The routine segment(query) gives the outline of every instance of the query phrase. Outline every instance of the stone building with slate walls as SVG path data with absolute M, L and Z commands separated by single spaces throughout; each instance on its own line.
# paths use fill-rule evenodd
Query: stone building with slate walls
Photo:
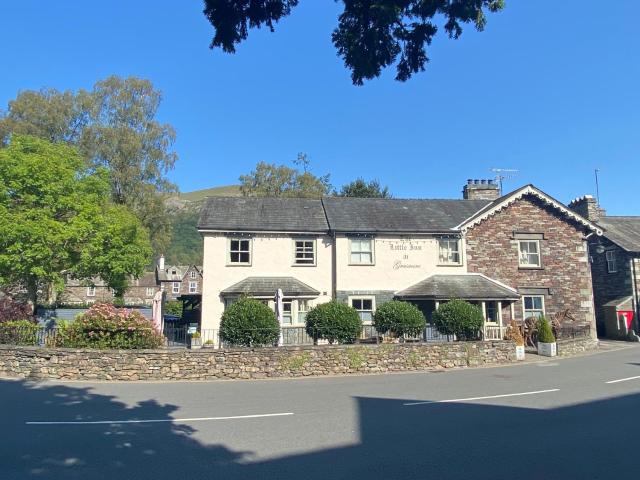
M 232 197 L 208 198 L 203 207 L 198 227 L 204 238 L 204 262 L 202 328 L 218 330 L 223 309 L 241 295 L 253 296 L 272 306 L 276 289 L 282 288 L 285 298 L 285 325 L 302 326 L 307 311 L 314 305 L 334 299 L 348 303 L 359 311 L 363 324 L 370 323 L 378 305 L 395 298 L 414 302 L 429 318 L 439 304 L 452 298 L 465 299 L 481 307 L 488 325 L 503 326 L 512 318 L 521 320 L 526 316 L 551 314 L 568 308 L 581 323 L 593 323 L 594 311 L 586 238 L 602 233 L 599 227 L 530 184 L 501 197 L 494 181 L 469 180 L 463 190 L 463 199 L 374 199 L 331 197 L 320 200 L 282 198 Z
M 605 305 L 620 305 L 621 310 L 631 310 L 635 313 L 632 327 L 637 334 L 639 330 L 638 315 L 640 315 L 640 309 L 638 305 L 638 298 L 640 290 L 640 216 L 607 216 L 605 210 L 599 207 L 595 198 L 589 194 L 571 201 L 568 206 L 584 217 L 598 224 L 605 231 L 601 237 L 589 237 L 589 248 L 597 324 L 599 335 L 603 336 L 607 335 L 605 327 Z

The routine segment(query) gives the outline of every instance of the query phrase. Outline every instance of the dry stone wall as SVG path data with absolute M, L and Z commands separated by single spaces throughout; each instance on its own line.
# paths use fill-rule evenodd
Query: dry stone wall
M 430 370 L 511 363 L 515 361 L 515 346 L 511 341 L 436 343 L 420 344 L 396 344 L 245 349 L 159 350 L 95 350 L 49 349 L 33 347 L 0 346 L 0 376 L 7 377 L 35 379 L 132 381 L 141 380 L 200 380 L 278 378 Z

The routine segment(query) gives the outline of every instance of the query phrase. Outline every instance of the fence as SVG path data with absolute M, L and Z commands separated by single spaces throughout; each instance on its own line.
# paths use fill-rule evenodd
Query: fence
M 586 337 L 589 337 L 591 333 L 591 326 L 588 324 L 578 325 L 568 324 L 564 324 L 554 331 L 557 340 L 570 339 Z
M 25 345 L 46 347 L 63 346 L 61 330 L 55 327 L 44 327 L 35 325 L 31 327 L 0 328 L 0 344 Z M 440 333 L 434 325 L 428 325 L 419 335 L 398 337 L 388 332 L 383 334 L 377 331 L 373 325 L 364 325 L 359 336 L 355 339 L 355 343 L 369 344 L 398 342 L 398 343 L 450 342 L 457 340 L 454 335 L 447 335 Z M 163 333 L 168 347 L 188 347 L 193 343 L 198 343 L 206 347 L 224 348 L 234 346 L 222 340 L 219 334 L 219 330 L 203 329 L 199 331 L 199 342 L 193 342 L 194 336 L 188 332 L 189 326 L 165 326 Z M 265 341 L 256 343 L 248 341 L 241 344 L 256 347 L 282 345 L 286 346 L 307 345 L 314 345 L 314 336 L 309 334 L 304 326 L 297 327 L 284 327 L 279 330 L 268 330 L 257 332 Z M 591 332 L 590 325 L 574 325 L 568 324 L 560 327 L 556 332 L 556 338 L 559 340 L 589 337 Z M 482 340 L 503 340 L 507 328 L 502 326 L 485 325 L 479 336 Z M 246 338 L 254 338 L 256 331 L 246 332 Z M 328 344 L 327 340 L 317 339 L 315 343 L 320 344 Z

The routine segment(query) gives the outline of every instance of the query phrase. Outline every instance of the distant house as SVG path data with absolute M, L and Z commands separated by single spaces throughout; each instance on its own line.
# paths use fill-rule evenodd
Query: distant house
M 110 302 L 114 300 L 115 296 L 113 290 L 109 288 L 101 278 L 95 277 L 89 280 L 79 280 L 70 276 L 66 279 L 64 291 L 58 296 L 58 303 L 69 305 L 83 305 L 98 302 Z M 155 272 L 146 272 L 139 279 L 131 278 L 129 281 L 129 286 L 125 292 L 123 299 L 124 303 L 131 306 L 140 305 L 151 306 L 154 295 L 161 288 L 156 281 Z
M 595 198 L 589 194 L 571 201 L 569 207 L 599 225 L 604 232 L 602 237 L 593 236 L 589 238 L 589 246 L 597 324 L 599 334 L 611 337 L 620 337 L 625 335 L 625 330 L 633 329 L 638 334 L 640 324 L 638 320 L 640 309 L 638 302 L 640 291 L 640 216 L 607 216 L 605 210 L 599 207 Z M 625 317 L 626 327 L 622 324 L 621 315 Z
M 167 300 L 175 300 L 179 297 L 185 295 L 202 295 L 202 276 L 203 267 L 196 265 L 165 265 L 165 261 L 164 256 L 161 256 L 158 261 L 155 274 L 156 281 L 162 291 L 165 292 Z
M 483 311 L 487 338 L 500 338 L 508 321 L 553 314 L 569 310 L 579 323 L 590 325 L 595 321 L 586 237 L 596 237 L 602 233 L 599 227 L 531 184 L 502 196 L 494 181 L 471 180 L 464 186 L 462 199 L 418 199 L 326 198 L 321 199 L 234 197 L 207 198 L 197 227 L 204 238 L 204 288 L 202 300 L 202 328 L 217 330 L 223 310 L 243 294 L 258 298 L 273 308 L 276 289 L 283 289 L 283 324 L 293 327 L 304 325 L 306 314 L 312 306 L 334 299 L 349 304 L 357 310 L 364 325 L 370 325 L 377 306 L 394 298 L 415 303 L 429 319 L 440 303 L 459 297 L 475 304 Z

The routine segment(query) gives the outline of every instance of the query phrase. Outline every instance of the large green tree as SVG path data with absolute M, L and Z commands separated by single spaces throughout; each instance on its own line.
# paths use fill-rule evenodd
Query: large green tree
M 378 180 L 365 181 L 362 177 L 342 186 L 340 191 L 334 193 L 338 196 L 347 197 L 374 198 L 392 198 L 387 186 L 382 187 Z
M 140 276 L 152 256 L 148 234 L 137 218 L 126 207 L 114 205 L 110 198 L 109 173 L 103 168 L 95 169 L 84 161 L 75 148 L 61 143 L 53 143 L 31 136 L 12 135 L 10 142 L 0 150 L 0 286 L 20 284 L 27 288 L 30 300 L 36 305 L 38 290 L 53 285 L 61 289 L 65 274 L 86 280 L 99 274 L 118 295 L 123 292 L 129 276 Z
M 239 176 L 241 184 L 240 189 L 243 195 L 248 196 L 320 198 L 330 194 L 332 188 L 329 179 L 329 175 L 317 176 L 310 172 L 309 157 L 301 152 L 295 162 L 301 169 L 280 165 L 259 162 L 254 170 L 248 174 Z
M 148 80 L 133 77 L 125 78 L 112 76 L 95 84 L 92 90 L 67 91 L 61 92 L 54 89 L 20 92 L 16 99 L 10 102 L 8 110 L 0 119 L 0 141 L 6 143 L 13 134 L 24 134 L 33 135 L 54 142 L 64 142 L 78 147 L 80 153 L 93 168 L 104 167 L 109 173 L 112 200 L 117 204 L 127 206 L 137 215 L 149 232 L 156 252 L 160 253 L 167 247 L 170 237 L 170 223 L 164 208 L 164 193 L 176 191 L 175 187 L 165 176 L 173 167 L 178 155 L 171 149 L 175 139 L 175 131 L 170 125 L 159 122 L 156 118 L 161 99 L 161 95 Z
M 449 37 L 456 39 L 461 35 L 463 25 L 471 23 L 481 32 L 486 25 L 486 11 L 496 12 L 504 8 L 505 0 L 336 0 L 345 5 L 332 36 L 333 42 L 346 67 L 351 70 L 353 84 L 362 85 L 364 80 L 378 77 L 383 69 L 396 63 L 396 80 L 405 81 L 414 74 L 424 70 L 428 59 L 426 48 L 432 41 L 438 30 L 437 23 L 442 23 Z M 299 4 L 299 0 L 205 0 L 204 14 L 215 30 L 210 48 L 220 47 L 226 52 L 234 53 L 237 44 L 246 39 L 250 28 L 269 27 L 273 32 L 275 23 L 290 14 L 293 8 Z

